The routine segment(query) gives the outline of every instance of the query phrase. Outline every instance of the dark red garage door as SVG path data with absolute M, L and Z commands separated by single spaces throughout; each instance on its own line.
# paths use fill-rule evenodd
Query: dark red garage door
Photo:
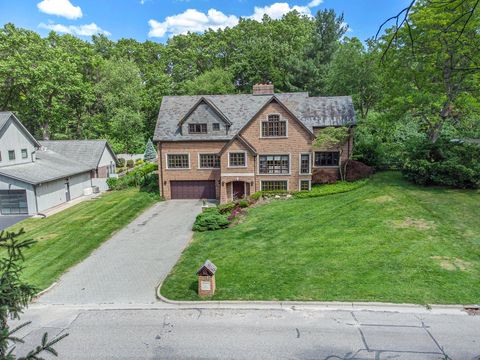
M 171 181 L 171 199 L 216 199 L 215 185 L 215 181 Z

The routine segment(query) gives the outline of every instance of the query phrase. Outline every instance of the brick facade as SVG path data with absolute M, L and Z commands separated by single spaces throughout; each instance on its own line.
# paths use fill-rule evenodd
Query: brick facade
M 237 139 L 231 142 L 223 141 L 208 141 L 158 142 L 160 193 L 167 199 L 171 199 L 171 181 L 182 180 L 215 180 L 216 198 L 222 203 L 232 200 L 234 186 L 240 187 L 239 183 L 243 182 L 246 196 L 260 190 L 262 181 L 275 180 L 287 180 L 289 191 L 296 191 L 300 189 L 300 180 L 309 180 L 313 183 L 333 182 L 339 178 L 338 166 L 332 167 L 314 167 L 314 150 L 333 150 L 331 149 L 317 149 L 312 145 L 313 140 L 311 133 L 307 130 L 281 105 L 275 102 L 271 102 L 262 109 L 238 134 L 255 148 L 256 155 L 243 143 Z M 281 174 L 269 175 L 259 174 L 258 161 L 258 155 L 289 155 L 289 174 Z M 269 137 L 263 138 L 261 132 L 261 121 L 266 121 L 269 114 L 279 114 L 282 120 L 287 120 L 287 136 L 275 138 Z M 189 169 L 166 169 L 167 154 L 184 154 L 189 153 Z M 219 169 L 199 169 L 199 154 L 208 153 L 219 154 L 222 150 Z M 230 167 L 228 161 L 230 152 L 246 152 L 246 167 Z M 311 173 L 307 175 L 300 174 L 300 155 L 306 153 L 310 154 L 310 167 Z M 348 142 L 343 145 L 342 162 L 351 156 L 353 145 L 353 130 Z M 314 129 L 315 135 L 322 129 Z

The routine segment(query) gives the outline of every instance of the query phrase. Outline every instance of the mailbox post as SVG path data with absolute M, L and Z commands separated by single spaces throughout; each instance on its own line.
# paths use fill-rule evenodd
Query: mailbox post
M 197 272 L 198 278 L 198 296 L 203 297 L 213 296 L 215 292 L 215 273 L 217 268 L 210 260 L 206 260 L 204 264 L 200 268 Z

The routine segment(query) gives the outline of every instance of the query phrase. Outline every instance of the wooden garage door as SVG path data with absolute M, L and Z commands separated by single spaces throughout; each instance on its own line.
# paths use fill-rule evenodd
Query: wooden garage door
M 216 199 L 215 185 L 215 181 L 171 181 L 171 199 Z

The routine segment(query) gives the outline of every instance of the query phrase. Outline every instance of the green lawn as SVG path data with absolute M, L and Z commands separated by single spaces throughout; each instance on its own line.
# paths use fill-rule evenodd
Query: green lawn
M 426 304 L 439 303 L 480 303 L 480 191 L 417 187 L 404 181 L 397 172 L 378 173 L 367 185 L 349 192 L 316 198 L 277 201 L 251 209 L 243 222 L 234 227 L 213 232 L 198 233 L 162 286 L 161 293 L 168 298 L 198 300 L 195 271 L 208 258 L 218 266 L 216 278 L 217 292 L 213 299 L 267 300 L 382 301 Z
M 135 188 L 103 194 L 100 198 L 85 201 L 61 212 L 44 219 L 28 219 L 8 229 L 9 231 L 18 230 L 22 227 L 27 231 L 24 237 L 39 241 L 25 252 L 25 269 L 23 274 L 26 280 L 42 289 L 52 284 L 62 273 L 75 264 L 86 258 L 90 253 L 115 232 L 125 226 L 147 208 L 158 200 L 158 196 L 144 192 L 140 192 Z

